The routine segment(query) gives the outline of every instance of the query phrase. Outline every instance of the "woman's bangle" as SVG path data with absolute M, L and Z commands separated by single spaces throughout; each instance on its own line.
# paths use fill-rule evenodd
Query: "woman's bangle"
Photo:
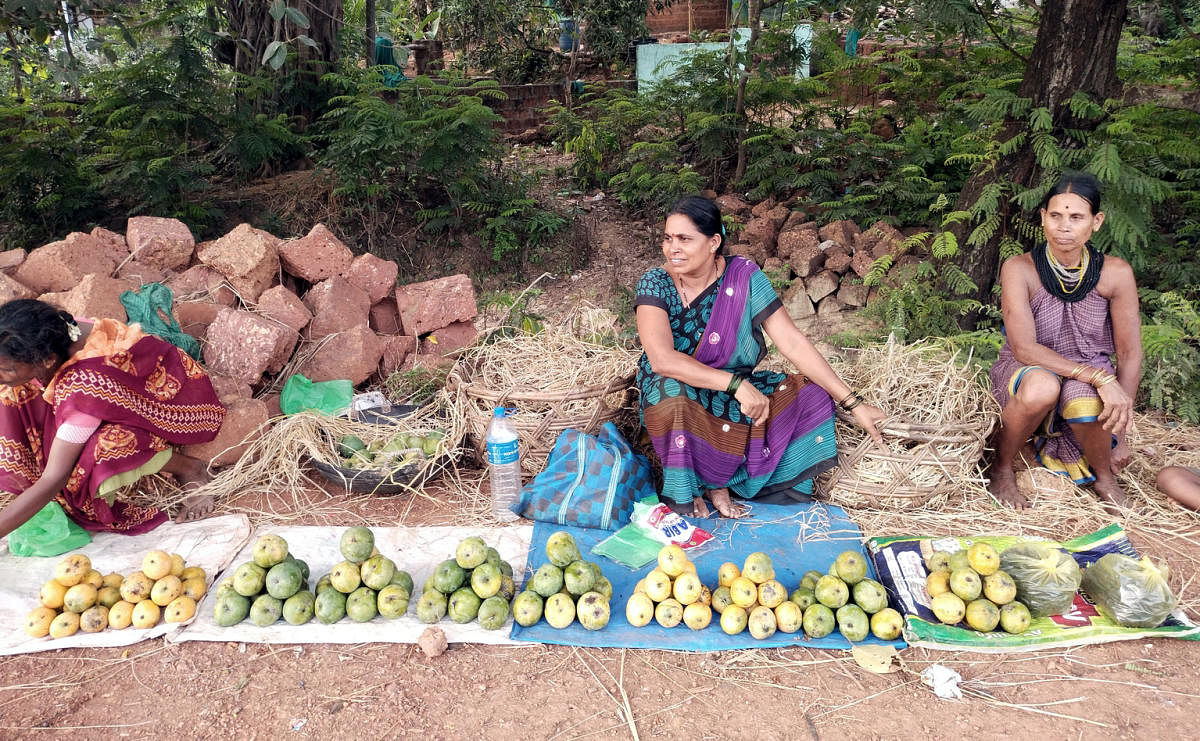
M 1099 388 L 1115 381 L 1117 376 L 1110 374 L 1103 374 L 1099 381 L 1094 384 L 1095 388 Z
M 840 401 L 838 403 L 843 410 L 848 412 L 851 411 L 859 405 L 863 403 L 864 399 L 856 392 L 853 391 Z
M 1085 366 L 1081 364 L 1080 365 L 1076 365 L 1070 374 L 1070 378 L 1078 380 L 1080 374 L 1085 371 Z
M 733 374 L 725 392 L 733 395 L 740 386 L 744 379 L 743 377 L 737 374 Z

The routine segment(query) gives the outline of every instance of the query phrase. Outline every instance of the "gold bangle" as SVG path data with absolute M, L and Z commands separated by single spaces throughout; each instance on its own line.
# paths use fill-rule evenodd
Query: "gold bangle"
M 1080 364 L 1074 367 L 1070 374 L 1070 378 L 1078 380 L 1079 376 L 1084 370 L 1084 365 Z
M 1111 374 L 1105 374 L 1103 378 L 1099 382 L 1095 384 L 1095 387 L 1098 388 L 1106 385 L 1116 380 L 1116 376 Z

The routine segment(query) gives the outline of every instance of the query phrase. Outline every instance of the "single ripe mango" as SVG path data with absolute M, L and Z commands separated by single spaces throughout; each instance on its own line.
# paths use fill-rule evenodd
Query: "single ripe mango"
M 746 609 L 736 604 L 731 604 L 721 613 L 720 626 L 725 633 L 731 635 L 738 635 L 747 628 L 748 613 Z
M 883 609 L 871 616 L 870 622 L 871 632 L 878 638 L 882 640 L 895 640 L 901 635 L 904 624 L 903 618 L 899 612 L 889 607 Z
M 1012 602 L 1016 597 L 1016 583 L 1009 574 L 1001 570 L 997 570 L 983 578 L 983 591 L 986 598 L 999 606 Z
M 154 582 L 151 592 L 151 600 L 160 607 L 164 607 L 180 596 L 183 591 L 183 585 L 178 576 L 168 574 Z
M 115 629 L 123 629 L 129 627 L 132 622 L 132 616 L 134 604 L 124 601 L 119 601 L 110 607 L 108 615 L 109 627 Z
M 139 602 L 134 605 L 131 618 L 133 627 L 138 628 L 149 628 L 154 626 L 158 623 L 161 613 L 161 607 L 151 600 L 146 599 Z
M 658 556 L 658 567 L 670 577 L 674 578 L 684 573 L 688 559 L 684 551 L 680 546 L 674 544 L 670 544 L 660 549 Z
M 207 593 L 207 587 L 203 576 L 198 576 L 183 581 L 182 586 L 182 594 L 197 602 Z
M 154 583 L 144 572 L 138 571 L 131 574 L 123 580 L 119 590 L 121 597 L 124 601 L 136 604 L 144 600 L 149 599 Z
M 931 608 L 938 620 L 947 625 L 955 625 L 961 622 L 965 615 L 966 606 L 962 599 L 952 592 L 945 592 L 933 598 L 931 602 Z
M 794 601 L 786 600 L 774 608 L 777 627 L 780 632 L 791 634 L 797 632 L 802 628 L 803 616 L 803 610 Z
M 50 623 L 48 632 L 51 637 L 56 638 L 68 637 L 75 634 L 78 631 L 80 623 L 80 615 L 72 612 L 64 612 L 57 615 Z
M 655 619 L 663 628 L 672 628 L 679 624 L 682 620 L 684 610 L 683 605 L 673 598 L 668 598 L 658 603 L 655 609 Z
M 98 590 L 90 584 L 81 583 L 69 588 L 63 596 L 63 608 L 67 611 L 79 614 L 95 605 L 98 598 Z
M 686 606 L 701 601 L 699 600 L 703 586 L 696 574 L 689 572 L 683 572 L 674 581 L 672 593 L 674 598 L 681 604 Z
M 53 578 L 44 583 L 40 591 L 40 601 L 43 606 L 57 610 L 62 608 L 65 595 L 69 589 Z
M 36 608 L 27 615 L 25 622 L 25 630 L 28 635 L 37 638 L 49 635 L 51 624 L 58 615 L 57 611 L 49 607 L 43 605 Z
M 645 593 L 634 593 L 627 602 L 626 607 L 626 617 L 628 622 L 635 627 L 642 627 L 648 624 L 654 618 L 655 606 L 652 600 Z
M 712 609 L 721 614 L 729 605 L 733 604 L 729 586 L 720 586 L 712 593 L 711 604 Z
M 685 606 L 683 613 L 683 621 L 687 626 L 693 630 L 701 630 L 705 628 L 710 624 L 712 617 L 712 611 L 709 606 L 699 602 L 695 602 Z
M 172 563 L 170 554 L 161 550 L 153 550 L 146 554 L 142 563 L 142 573 L 152 580 L 157 580 L 171 573 Z
M 926 567 L 929 572 L 942 571 L 950 571 L 950 553 L 943 551 L 932 551 L 925 560 Z
M 995 630 L 1000 621 L 1000 612 L 996 605 L 989 600 L 981 598 L 972 601 L 966 606 L 965 619 L 968 625 L 977 631 L 988 632 Z
M 729 588 L 730 597 L 733 604 L 747 610 L 757 602 L 758 596 L 758 587 L 756 583 L 747 577 L 740 576 L 735 579 Z
M 758 585 L 757 596 L 757 600 L 760 605 L 772 610 L 789 598 L 786 589 L 780 581 L 772 579 Z
M 967 557 L 969 565 L 982 576 L 987 576 L 999 570 L 999 556 L 995 548 L 988 543 L 980 542 L 972 545 L 967 551 Z
M 92 565 L 89 558 L 82 554 L 72 554 L 61 561 L 56 565 L 54 577 L 62 586 L 71 587 L 80 583 L 91 569 Z
M 82 632 L 89 633 L 96 633 L 104 630 L 108 625 L 109 620 L 108 617 L 109 609 L 101 605 L 96 605 L 81 613 L 79 621 L 79 627 Z
M 673 586 L 670 576 L 661 570 L 656 568 L 649 573 L 644 579 L 645 583 L 646 594 L 655 602 L 662 602 L 671 596 Z
M 182 623 L 189 619 L 195 614 L 196 608 L 196 603 L 192 598 L 185 596 L 179 596 L 168 604 L 165 608 L 164 613 L 164 620 L 168 623 Z
M 949 581 L 951 572 L 947 570 L 930 571 L 926 579 L 926 590 L 930 597 L 933 598 L 943 593 L 950 591 Z
M 741 575 L 741 571 L 735 563 L 729 562 L 725 562 L 718 568 L 718 585 L 724 587 L 729 587 L 735 579 Z

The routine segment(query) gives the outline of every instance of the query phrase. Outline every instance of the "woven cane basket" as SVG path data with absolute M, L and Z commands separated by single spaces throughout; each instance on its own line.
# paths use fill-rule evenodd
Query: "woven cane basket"
M 631 402 L 635 374 L 610 380 L 606 383 L 559 392 L 547 392 L 536 389 L 518 388 L 495 389 L 473 380 L 470 364 L 460 362 L 449 372 L 446 386 L 456 397 L 455 407 L 463 414 L 468 438 L 480 465 L 486 464 L 486 432 L 496 406 L 502 406 L 509 410 L 508 417 L 518 435 L 522 471 L 526 479 L 544 470 L 548 456 L 561 432 L 569 427 L 595 435 L 604 423 L 613 421 L 628 439 L 635 431 L 637 417 Z
M 918 508 L 962 490 L 963 482 L 978 478 L 978 465 L 997 417 L 992 414 L 980 414 L 975 421 L 939 425 L 917 424 L 888 420 L 881 429 L 886 449 L 880 447 L 854 423 L 852 417 L 839 411 L 836 432 L 838 443 L 838 466 L 820 478 L 818 486 L 833 503 L 868 509 L 905 510 Z

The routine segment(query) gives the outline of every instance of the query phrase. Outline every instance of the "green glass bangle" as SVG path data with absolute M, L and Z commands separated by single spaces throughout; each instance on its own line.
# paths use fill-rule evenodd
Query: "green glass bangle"
M 734 394 L 744 380 L 742 376 L 735 374 L 733 374 L 726 390 L 730 395 Z

